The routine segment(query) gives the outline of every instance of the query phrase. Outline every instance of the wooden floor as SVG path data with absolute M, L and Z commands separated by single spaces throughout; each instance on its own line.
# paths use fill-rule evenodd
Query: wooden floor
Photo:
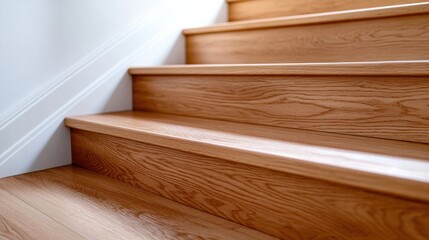
M 7 178 L 0 179 L 0 239 L 145 239 L 275 239 L 270 236 L 223 219 L 202 212 L 100 175 L 75 167 L 69 166 Z

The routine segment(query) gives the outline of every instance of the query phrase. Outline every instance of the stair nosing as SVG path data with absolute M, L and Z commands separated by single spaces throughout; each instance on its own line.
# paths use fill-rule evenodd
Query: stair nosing
M 416 60 L 414 61 L 388 61 L 366 62 L 342 62 L 308 63 L 285 63 L 263 64 L 224 64 L 180 65 L 168 65 L 156 67 L 132 67 L 127 72 L 132 75 L 329 75 L 333 76 L 344 75 L 358 75 L 381 76 L 395 75 L 396 76 L 429 76 L 429 60 Z
M 288 143 L 289 149 L 292 147 L 302 149 L 304 153 L 313 153 L 321 150 L 325 153 L 317 155 L 317 159 L 313 157 L 312 159 L 301 158 L 283 152 L 272 152 L 259 149 L 231 146 L 217 142 L 213 143 L 207 140 L 159 133 L 149 129 L 143 130 L 136 127 L 128 127 L 115 124 L 102 123 L 90 120 L 91 116 L 87 117 L 66 118 L 66 123 L 68 127 L 120 137 L 124 137 L 133 140 L 208 156 L 269 169 L 338 183 L 366 189 L 429 202 L 429 174 L 425 174 L 425 170 L 429 165 L 429 161 L 407 157 L 399 157 L 367 152 L 359 152 L 336 148 L 316 147 L 316 151 L 310 146 L 300 143 Z M 356 166 L 356 162 L 346 160 L 358 156 L 365 159 L 366 163 L 358 162 L 363 166 Z M 334 158 L 330 154 L 345 156 L 346 161 L 335 162 L 328 158 Z M 414 165 L 414 171 L 409 168 L 405 170 L 401 168 L 405 163 Z M 281 129 L 277 127 L 257 126 L 262 129 Z M 235 154 L 240 154 L 239 158 L 229 159 Z M 223 121 L 203 119 L 204 121 L 225 122 Z M 250 124 L 232 123 L 238 126 Z M 176 117 L 184 119 L 196 119 L 187 117 Z M 388 157 L 389 164 L 383 161 Z M 257 136 L 253 140 L 258 141 Z M 270 144 L 276 142 L 270 140 Z M 172 115 L 158 114 L 164 116 Z M 265 142 L 261 140 L 259 144 Z M 378 158 L 379 163 L 375 162 Z M 420 169 L 421 165 L 425 168 Z
M 411 15 L 429 13 L 429 2 L 422 2 L 420 3 L 416 3 L 396 5 L 378 7 L 357 9 L 340 11 L 310 14 L 292 16 L 271 18 L 221 23 L 205 27 L 193 28 L 183 30 L 183 35 L 191 35 L 212 33 L 221 32 L 240 31 L 245 30 L 269 28 L 280 27 L 304 25 L 314 24 L 318 24 L 368 19 L 383 18 L 397 16 Z

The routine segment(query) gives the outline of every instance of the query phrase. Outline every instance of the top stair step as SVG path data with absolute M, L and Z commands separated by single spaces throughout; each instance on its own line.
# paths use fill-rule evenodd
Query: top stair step
M 229 12 L 229 21 L 237 21 L 258 19 L 280 17 L 316 13 L 338 11 L 385 6 L 421 2 L 425 2 L 425 0 L 357 0 L 359 1 L 353 0 L 228 0 Z
M 429 2 L 362 9 L 285 17 L 245 21 L 213 25 L 213 26 L 185 30 L 188 64 L 275 63 L 310 62 L 341 62 L 374 61 L 421 60 L 429 59 L 429 6 Z

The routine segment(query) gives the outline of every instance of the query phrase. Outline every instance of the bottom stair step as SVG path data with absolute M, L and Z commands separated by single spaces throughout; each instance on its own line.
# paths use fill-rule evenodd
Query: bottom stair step
M 66 119 L 66 125 L 72 128 L 73 163 L 87 169 L 97 172 L 170 199 L 278 237 L 288 239 L 425 239 L 429 238 L 429 177 L 429 145 L 404 142 L 245 124 L 141 112 L 124 112 L 71 118 Z
M 4 179 L 0 179 L 0 239 L 101 239 L 105 240 L 130 239 L 256 239 L 276 239 L 270 236 L 234 223 L 188 207 L 109 178 L 88 171 L 77 167 L 63 167 Z

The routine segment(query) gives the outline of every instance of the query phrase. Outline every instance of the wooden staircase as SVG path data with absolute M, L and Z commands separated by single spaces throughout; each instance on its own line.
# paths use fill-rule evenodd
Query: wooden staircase
M 369 61 L 429 60 L 429 35 L 428 31 L 429 5 L 425 3 L 408 4 L 373 8 L 321 13 L 305 15 L 252 20 L 222 24 L 202 28 L 185 30 L 187 53 L 187 63 L 191 64 L 250 63 L 336 62 Z
M 429 239 L 429 3 L 416 0 L 341 1 L 337 0 L 229 0 L 231 22 L 203 28 L 185 30 L 188 65 L 129 69 L 133 79 L 133 111 L 67 118 L 64 123 L 70 127 L 74 165 L 99 173 L 168 199 L 282 239 Z M 252 239 L 260 235 L 242 235 L 235 238 Z M 206 231 L 213 231 L 209 224 Z

